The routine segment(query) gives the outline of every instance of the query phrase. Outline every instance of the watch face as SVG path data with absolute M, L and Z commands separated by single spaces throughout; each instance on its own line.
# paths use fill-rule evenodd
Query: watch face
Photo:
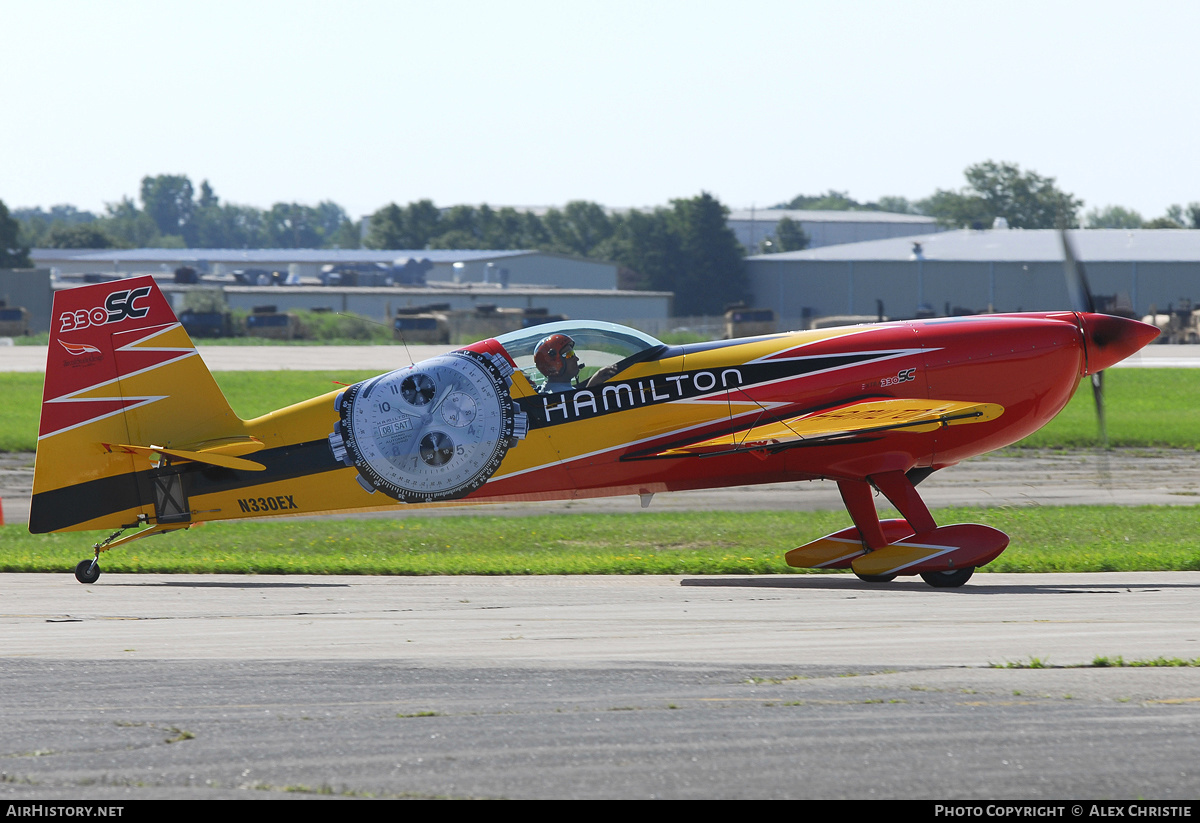
M 419 502 L 458 498 L 480 487 L 498 467 L 514 434 L 514 409 L 504 378 L 492 361 L 471 352 L 455 352 L 357 384 L 346 391 L 340 402 L 341 424 L 330 440 L 336 456 L 339 452 L 339 436 L 344 442 L 344 459 L 358 468 L 363 484 L 402 501 Z

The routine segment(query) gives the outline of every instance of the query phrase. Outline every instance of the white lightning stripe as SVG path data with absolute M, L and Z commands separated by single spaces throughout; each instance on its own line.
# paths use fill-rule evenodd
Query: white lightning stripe
M 934 550 L 934 554 L 924 556 L 899 566 L 889 569 L 888 574 L 901 571 L 912 566 L 927 562 L 957 550 L 962 547 L 958 546 L 953 546 L 919 543 L 913 543 L 902 540 L 888 546 L 902 546 L 910 548 L 925 549 L 929 549 Z
M 48 399 L 45 403 L 84 403 L 123 402 L 128 404 L 119 409 L 40 435 L 37 440 L 46 438 L 109 418 L 167 398 L 170 395 L 158 395 L 98 397 L 79 396 L 109 386 L 118 384 L 123 380 L 147 373 L 168 365 L 176 364 L 189 357 L 199 355 L 195 347 L 161 347 L 139 346 L 141 342 L 153 339 L 180 327 L 180 323 L 176 322 L 148 329 L 149 333 L 119 347 L 113 352 L 158 352 L 175 353 L 179 355 L 137 370 L 120 374 L 115 378 L 103 381 L 56 398 Z
M 780 357 L 772 355 L 766 355 L 749 361 L 744 365 L 766 363 L 779 363 L 806 360 L 817 360 L 860 355 L 873 356 L 874 359 L 836 366 L 829 369 L 806 374 L 819 374 L 831 370 L 863 365 L 893 358 L 939 351 L 942 349 L 928 349 L 919 347 L 902 349 L 890 348 L 878 350 L 828 352 L 821 354 Z M 726 368 L 736 368 L 736 366 L 729 366 Z
M 760 382 L 743 384 L 736 387 L 728 387 L 744 390 L 750 388 L 763 387 L 794 380 L 803 380 L 811 377 L 853 368 L 875 365 L 889 360 L 937 351 L 941 349 L 907 349 L 898 351 L 890 350 L 875 352 L 851 352 L 777 359 L 773 361 L 766 358 L 749 362 L 754 363 L 766 363 L 813 359 L 817 360 L 854 354 L 864 354 L 879 355 L 873 359 L 832 366 L 828 368 L 802 374 L 795 374 Z
M 843 561 L 854 558 L 865 553 L 861 541 L 842 538 L 832 539 L 827 538 L 828 542 L 843 543 L 854 546 L 855 550 L 843 555 L 812 567 L 813 568 L 824 568 Z
M 167 365 L 175 364 L 191 356 L 198 356 L 198 352 L 194 349 L 162 349 L 162 351 L 177 351 L 182 353 L 180 357 L 169 359 L 145 368 L 130 372 L 124 373 L 115 378 L 99 382 L 59 397 L 50 399 L 44 402 L 50 403 L 65 402 L 88 402 L 94 400 L 110 400 L 131 399 L 133 398 L 111 397 L 84 398 L 79 395 L 118 383 L 122 380 L 138 375 L 149 372 Z
M 118 331 L 113 333 L 129 333 L 139 331 L 146 331 L 148 333 L 120 347 L 117 351 L 128 350 L 133 347 L 146 340 L 149 340 L 180 327 L 182 323 L 176 322 L 152 327 L 147 327 L 144 329 L 132 329 L 127 332 Z M 165 350 L 186 350 L 184 349 L 162 349 Z
M 161 396 L 126 397 L 110 398 L 60 398 L 46 402 L 56 402 L 65 403 L 76 402 L 83 403 L 113 401 L 135 401 L 126 406 L 47 433 L 43 435 L 39 435 L 38 440 L 46 438 L 112 417 L 168 397 L 166 394 Z

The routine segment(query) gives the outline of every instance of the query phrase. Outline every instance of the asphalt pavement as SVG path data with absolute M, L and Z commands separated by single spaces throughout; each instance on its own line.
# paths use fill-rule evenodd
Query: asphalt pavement
M 0 575 L 0 755 L 0 795 L 9 803 L 78 799 L 114 804 L 137 799 L 403 798 L 648 799 L 822 798 L 972 801 L 1155 800 L 1189 806 L 1200 791 L 1200 684 L 1195 667 L 1096 667 L 1097 658 L 1133 662 L 1200 656 L 1200 628 L 1195 619 L 1200 572 L 1064 575 L 979 574 L 962 590 L 934 590 L 917 581 L 869 585 L 849 576 L 431 578 L 106 575 L 94 586 L 80 586 L 70 574 Z

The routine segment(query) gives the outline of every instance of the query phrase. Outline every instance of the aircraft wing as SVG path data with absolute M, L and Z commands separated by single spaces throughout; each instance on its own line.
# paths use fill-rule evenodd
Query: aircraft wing
M 741 451 L 771 450 L 777 447 L 889 431 L 929 432 L 945 426 L 982 422 L 998 418 L 1005 411 L 999 404 L 915 399 L 864 400 L 839 407 L 762 424 L 697 442 L 679 446 L 660 452 L 658 456 L 679 456 L 688 455 L 711 456 Z

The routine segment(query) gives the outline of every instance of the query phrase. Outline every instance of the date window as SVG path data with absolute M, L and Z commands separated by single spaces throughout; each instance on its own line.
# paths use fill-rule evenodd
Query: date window
M 397 420 L 379 427 L 378 434 L 381 437 L 391 436 L 403 432 L 410 431 L 412 427 L 410 419 L 406 418 L 401 418 Z

